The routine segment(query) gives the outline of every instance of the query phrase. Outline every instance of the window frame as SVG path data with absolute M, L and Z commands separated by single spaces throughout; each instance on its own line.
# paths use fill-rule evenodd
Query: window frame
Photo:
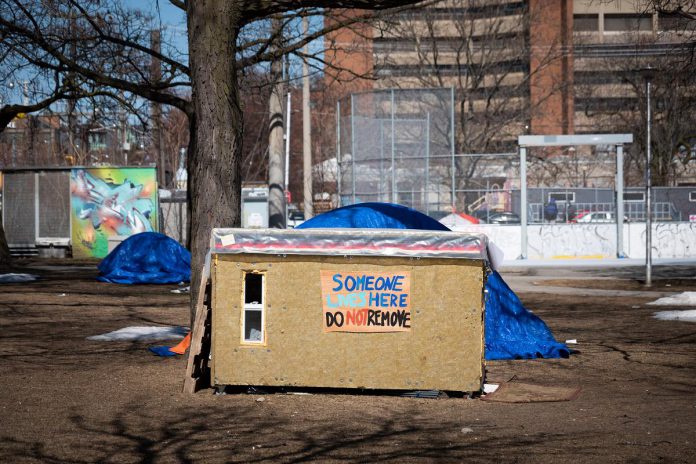
M 240 325 L 240 344 L 244 346 L 266 346 L 267 341 L 266 336 L 266 273 L 261 271 L 252 270 L 242 271 L 242 276 L 241 283 L 242 287 L 241 298 Z M 247 312 L 259 312 L 261 315 L 261 340 L 250 340 L 246 339 L 246 318 Z M 253 303 L 246 303 L 246 280 L 248 275 L 261 275 L 261 302 Z
M 556 203 L 570 204 L 574 204 L 576 199 L 575 192 L 571 191 L 566 192 L 564 191 L 557 191 L 553 192 L 548 192 L 547 198 L 547 202 L 550 202 L 553 197 Z M 552 196 L 553 195 L 561 195 L 565 197 L 564 199 L 560 199 Z
M 595 33 L 599 32 L 599 13 L 591 13 L 587 14 L 573 14 L 573 32 L 589 33 Z
M 630 202 L 641 203 L 645 202 L 645 192 L 643 191 L 624 191 L 623 197 L 623 201 L 626 202 Z M 639 199 L 634 198 L 630 198 L 630 195 L 640 195 Z M 626 197 L 627 193 L 629 196 L 629 198 Z
M 651 14 L 637 13 L 605 13 L 603 20 L 603 32 L 610 34 L 618 34 L 626 32 L 638 32 L 645 33 L 653 31 L 653 18 Z

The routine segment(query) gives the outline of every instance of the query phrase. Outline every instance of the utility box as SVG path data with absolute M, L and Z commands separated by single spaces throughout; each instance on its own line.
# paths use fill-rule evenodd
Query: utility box
M 237 385 L 415 390 L 478 391 L 482 389 L 484 332 L 484 288 L 487 260 L 485 236 L 452 232 L 359 229 L 278 230 L 215 229 L 211 243 L 212 311 L 212 384 L 217 385 Z
M 251 185 L 242 187 L 241 198 L 241 219 L 242 227 L 247 228 L 267 228 L 269 225 L 269 191 L 268 186 L 263 185 Z

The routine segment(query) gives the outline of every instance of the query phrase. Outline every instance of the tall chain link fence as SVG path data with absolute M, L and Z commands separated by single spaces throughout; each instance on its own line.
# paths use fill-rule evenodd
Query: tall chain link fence
M 645 221 L 646 215 L 644 186 L 625 185 L 623 199 L 617 200 L 616 185 L 616 147 L 608 145 L 530 149 L 527 161 L 527 211 L 521 211 L 520 152 L 477 154 L 457 153 L 454 142 L 456 125 L 453 88 L 437 89 L 386 89 L 352 94 L 338 102 L 338 190 L 342 206 L 371 201 L 396 203 L 411 207 L 438 219 L 454 213 L 469 220 L 502 224 L 519 224 L 524 213 L 530 224 L 588 222 L 616 222 L 617 201 L 623 201 L 625 221 Z M 652 218 L 657 221 L 696 221 L 696 187 L 653 187 Z
M 339 192 L 342 205 L 373 201 L 398 203 L 431 214 L 451 210 L 454 187 L 453 167 L 454 143 L 453 89 L 420 89 L 398 90 L 394 89 L 353 94 L 339 102 L 339 158 Z

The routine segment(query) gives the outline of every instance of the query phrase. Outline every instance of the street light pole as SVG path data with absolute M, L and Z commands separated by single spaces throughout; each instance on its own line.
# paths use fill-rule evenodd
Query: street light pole
M 651 125 L 652 121 L 651 98 L 651 93 L 652 81 L 655 75 L 655 69 L 649 67 L 640 71 L 645 80 L 646 84 L 646 123 L 647 127 L 646 142 L 646 274 L 645 285 L 649 288 L 652 284 L 652 222 L 651 199 L 651 165 L 652 161 L 651 144 Z

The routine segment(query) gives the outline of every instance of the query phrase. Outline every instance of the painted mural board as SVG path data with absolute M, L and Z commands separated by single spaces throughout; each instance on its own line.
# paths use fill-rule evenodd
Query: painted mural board
M 130 236 L 141 232 L 158 231 L 157 188 L 155 168 L 102 167 L 104 168 L 71 168 L 70 185 L 71 217 L 71 233 L 73 257 L 84 258 L 102 258 L 107 255 L 109 238 Z
M 352 271 L 348 272 L 320 270 L 321 280 L 324 332 L 406 332 L 411 330 L 410 296 L 411 276 L 409 271 L 394 272 Z

